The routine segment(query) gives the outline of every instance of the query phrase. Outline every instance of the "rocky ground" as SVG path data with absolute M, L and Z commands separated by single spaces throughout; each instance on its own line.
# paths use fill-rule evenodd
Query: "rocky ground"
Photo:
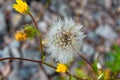
M 63 16 L 71 17 L 78 23 L 84 26 L 82 30 L 87 36 L 84 40 L 83 47 L 82 45 L 81 53 L 91 62 L 92 62 L 99 56 L 100 56 L 99 61 L 100 66 L 104 68 L 104 58 L 105 54 L 106 54 L 112 50 L 112 45 L 116 44 L 120 46 L 120 0 L 47 0 L 26 0 L 28 3 L 31 11 L 34 16 L 38 22 L 38 24 L 39 28 L 42 33 L 44 38 L 51 24 L 55 21 L 60 17 L 65 17 Z M 15 40 L 14 37 L 15 31 L 22 29 L 24 24 L 29 24 L 33 23 L 29 16 L 18 14 L 12 7 L 12 3 L 13 5 L 14 0 L 0 0 L 0 58 L 7 57 L 21 57 L 31 59 L 39 60 L 40 56 L 41 56 L 40 53 L 37 48 L 37 44 L 35 40 L 27 41 L 22 43 Z M 41 69 L 40 65 L 35 63 L 23 61 L 11 61 L 13 62 L 6 61 L 2 61 L 4 62 L 0 62 L 0 80 L 48 80 L 49 75 L 49 79 L 53 80 L 53 78 L 57 77 L 54 75 L 59 75 L 54 72 L 54 70 L 45 66 L 45 71 L 42 70 L 44 69 Z M 72 65 L 72 67 L 76 67 L 76 65 Z M 49 59 L 45 61 L 49 62 Z M 80 59 L 78 56 L 78 60 Z M 45 74 L 47 73 L 48 75 Z

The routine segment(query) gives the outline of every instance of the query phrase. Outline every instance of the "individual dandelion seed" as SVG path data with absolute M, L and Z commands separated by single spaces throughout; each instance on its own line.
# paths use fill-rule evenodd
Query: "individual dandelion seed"
M 48 41 L 46 45 L 46 51 L 49 53 L 51 58 L 56 60 L 57 61 L 61 63 L 67 63 L 73 60 L 74 57 L 78 55 L 77 54 L 80 50 L 82 44 L 83 38 L 86 36 L 79 30 L 83 27 L 82 26 L 76 23 L 75 22 L 72 18 L 64 18 L 64 20 L 60 19 L 58 21 L 54 22 L 47 34 Z

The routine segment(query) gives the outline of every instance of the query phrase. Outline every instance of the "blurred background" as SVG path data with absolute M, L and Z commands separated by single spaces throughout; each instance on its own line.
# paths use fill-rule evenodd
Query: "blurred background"
M 71 17 L 78 23 L 84 26 L 82 30 L 87 36 L 84 40 L 84 41 L 83 45 L 81 49 L 81 53 L 87 58 L 90 63 L 94 62 L 97 58 L 98 60 L 98 66 L 96 66 L 100 69 L 106 69 L 105 61 L 107 56 L 107 54 L 112 53 L 113 50 L 114 52 L 114 45 L 117 45 L 117 49 L 120 49 L 120 0 L 26 0 L 30 8 L 31 12 L 37 21 L 38 22 L 38 26 L 41 32 L 42 32 L 43 38 L 45 37 L 44 35 L 46 34 L 51 24 L 55 21 L 60 17 L 65 17 L 63 16 Z M 41 56 L 37 46 L 38 46 L 35 39 L 31 40 L 28 40 L 24 42 L 19 42 L 15 40 L 14 36 L 15 32 L 23 28 L 23 25 L 28 24 L 32 24 L 32 22 L 31 18 L 27 15 L 22 15 L 18 13 L 12 8 L 12 4 L 15 3 L 15 0 L 0 0 L 0 58 L 11 57 L 19 57 L 31 59 L 40 60 L 40 56 Z M 0 80 L 63 80 L 58 78 L 58 74 L 59 76 L 61 75 L 57 73 L 52 69 L 44 65 L 44 69 L 41 68 L 39 64 L 25 61 L 12 60 L 10 61 L 4 61 L 0 62 Z M 74 74 L 74 68 L 79 67 L 80 67 L 77 61 L 81 60 L 79 56 L 73 63 L 70 67 L 71 71 L 71 73 L 73 72 Z M 50 59 L 46 59 L 46 62 L 50 63 Z M 116 53 L 120 53 L 120 50 L 119 52 Z

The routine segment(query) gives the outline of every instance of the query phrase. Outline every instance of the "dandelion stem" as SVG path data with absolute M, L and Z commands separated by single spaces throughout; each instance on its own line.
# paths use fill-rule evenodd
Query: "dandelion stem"
M 34 18 L 30 12 L 29 15 L 32 19 L 35 25 L 35 27 L 40 33 L 39 38 L 40 45 L 40 49 L 42 53 L 42 61 L 44 58 L 44 54 L 42 42 L 42 35 L 40 31 L 39 30 L 36 20 Z
M 54 69 L 56 69 L 56 67 L 52 65 L 45 62 L 39 60 L 35 60 L 23 58 L 10 57 L 5 57 L 7 58 L 0 58 L 0 61 L 9 60 L 21 60 L 28 61 L 32 62 L 39 63 L 46 65 Z M 79 80 L 85 80 L 83 79 L 82 79 L 76 76 L 71 74 L 68 72 L 66 72 L 67 75 L 72 76 Z
M 86 64 L 88 64 L 88 65 L 93 72 L 95 73 L 95 72 L 91 64 L 92 63 L 89 63 L 87 59 L 82 55 L 79 53 L 77 54 L 83 59 Z

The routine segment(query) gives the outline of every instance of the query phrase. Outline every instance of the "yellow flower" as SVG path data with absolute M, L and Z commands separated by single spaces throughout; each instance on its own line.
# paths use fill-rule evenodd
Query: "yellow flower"
M 22 14 L 28 14 L 29 12 L 29 8 L 26 2 L 25 2 L 21 0 L 16 0 L 16 4 L 13 4 L 13 8 L 17 11 Z
M 23 32 L 19 31 L 17 33 L 16 31 L 15 38 L 17 41 L 23 41 L 27 39 L 27 34 Z
M 57 67 L 56 72 L 60 72 L 64 73 L 68 70 L 67 69 L 66 65 L 59 63 Z

